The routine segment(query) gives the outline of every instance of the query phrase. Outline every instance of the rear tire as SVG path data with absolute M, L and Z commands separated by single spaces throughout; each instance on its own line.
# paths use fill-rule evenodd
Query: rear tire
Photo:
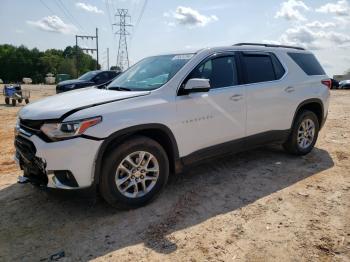
M 12 106 L 16 106 L 16 102 L 18 102 L 14 99 L 12 99 L 11 103 L 12 101 Z
M 27 99 L 29 98 L 25 99 L 25 103 L 28 104 L 29 103 L 29 99 Z
M 319 122 L 317 116 L 313 112 L 308 110 L 304 110 L 298 114 L 294 123 L 290 134 L 287 141 L 283 145 L 284 149 L 288 152 L 295 155 L 305 155 L 309 153 L 313 149 L 318 137 L 319 127 Z
M 22 99 L 18 99 L 18 103 L 22 103 L 23 100 Z
M 8 106 L 10 103 L 10 99 L 7 97 L 5 97 L 5 102 Z
M 103 161 L 103 168 L 100 180 L 99 189 L 102 196 L 109 204 L 115 207 L 124 209 L 135 208 L 145 205 L 155 198 L 165 186 L 167 182 L 169 174 L 169 161 L 166 153 L 162 146 L 154 140 L 142 136 L 138 136 L 127 140 L 120 144 L 110 151 Z

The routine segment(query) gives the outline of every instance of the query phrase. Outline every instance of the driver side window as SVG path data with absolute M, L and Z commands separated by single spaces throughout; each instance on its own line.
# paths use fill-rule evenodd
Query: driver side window
M 201 64 L 194 69 L 191 73 L 188 79 L 194 78 L 198 78 L 209 79 L 212 89 L 217 88 L 233 86 L 238 84 L 237 71 L 237 67 L 236 62 L 234 56 L 224 56 L 222 57 L 214 58 L 207 61 Z

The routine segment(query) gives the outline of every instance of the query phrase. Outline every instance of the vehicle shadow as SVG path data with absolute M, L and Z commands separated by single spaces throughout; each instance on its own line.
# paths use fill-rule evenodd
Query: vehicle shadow
M 31 186 L 15 184 L 0 191 L 0 202 L 1 208 L 0 219 L 1 223 L 0 230 L 0 260 L 38 260 L 47 258 L 52 254 L 64 250 L 67 257 L 77 260 L 88 260 L 100 257 L 120 249 L 142 243 L 146 247 L 160 253 L 166 254 L 173 252 L 178 248 L 176 243 L 170 235 L 174 232 L 197 225 L 218 215 L 235 211 L 259 199 L 272 194 L 327 169 L 333 167 L 334 163 L 327 151 L 316 148 L 309 155 L 302 157 L 296 157 L 286 154 L 277 146 L 269 146 L 247 152 L 223 157 L 211 160 L 196 166 L 189 167 L 184 173 L 171 178 L 169 184 L 160 196 L 148 206 L 134 210 L 122 211 L 115 210 L 100 200 L 94 205 L 89 205 L 85 198 L 53 192 L 49 193 L 39 190 L 34 190 Z

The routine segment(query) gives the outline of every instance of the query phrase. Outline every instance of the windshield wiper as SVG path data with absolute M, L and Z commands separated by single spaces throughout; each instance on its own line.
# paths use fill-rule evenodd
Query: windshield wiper
M 133 91 L 129 88 L 123 87 L 110 87 L 107 89 L 111 90 L 124 91 Z

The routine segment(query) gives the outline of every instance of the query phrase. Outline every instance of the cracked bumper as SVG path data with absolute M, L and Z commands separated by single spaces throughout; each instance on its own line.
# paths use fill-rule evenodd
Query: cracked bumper
M 39 184 L 52 188 L 67 189 L 78 189 L 90 187 L 93 183 L 95 162 L 98 150 L 102 142 L 79 137 L 73 139 L 49 143 L 44 141 L 35 135 L 27 136 L 20 134 L 15 139 L 16 154 L 14 158 L 17 163 L 24 172 L 24 177 L 28 177 L 32 182 L 39 178 Z

